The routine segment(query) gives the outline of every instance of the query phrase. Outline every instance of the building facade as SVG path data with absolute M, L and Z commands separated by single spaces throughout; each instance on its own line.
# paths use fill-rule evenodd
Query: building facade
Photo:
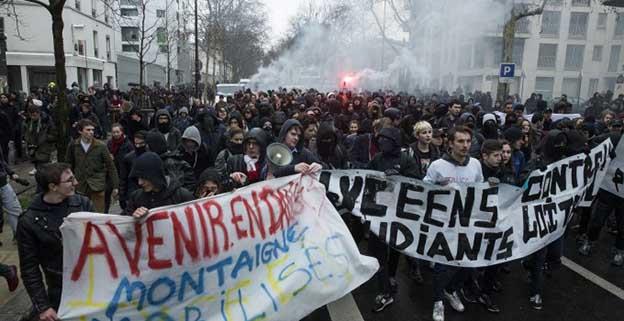
M 513 61 L 516 65 L 515 79 L 510 83 L 510 94 L 518 94 L 525 100 L 533 93 L 540 93 L 548 100 L 566 94 L 569 98 L 584 100 L 590 98 L 595 92 L 614 91 L 616 78 L 623 73 L 624 55 L 623 45 L 624 39 L 624 10 L 606 7 L 594 0 L 549 0 L 542 14 L 524 18 L 518 21 L 514 43 Z M 461 40 L 447 34 L 442 37 L 447 45 L 441 44 L 442 50 L 433 63 L 438 68 L 432 82 L 433 87 L 446 89 L 450 91 L 460 87 L 465 91 L 479 90 L 496 94 L 499 81 L 498 77 L 502 54 L 502 25 L 498 30 L 483 36 L 481 40 L 458 44 Z M 453 42 L 453 46 L 448 46 L 449 42 Z
M 111 13 L 99 0 L 68 0 L 63 11 L 64 27 L 64 47 L 66 62 L 67 84 L 68 88 L 75 81 L 83 90 L 92 85 L 100 86 L 106 83 L 113 87 L 117 86 L 115 42 L 117 35 L 113 28 Z M 55 81 L 54 59 L 51 16 L 46 9 L 38 5 L 17 0 L 15 4 L 19 25 L 11 17 L 4 17 L 7 40 L 7 50 L 8 82 L 10 90 L 17 91 L 29 92 L 35 88 L 48 86 L 48 82 Z

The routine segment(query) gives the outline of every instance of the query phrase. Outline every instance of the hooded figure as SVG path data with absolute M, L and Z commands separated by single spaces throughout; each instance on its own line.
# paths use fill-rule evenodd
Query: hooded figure
M 288 145 L 286 142 L 287 135 L 290 129 L 297 126 L 301 131 L 299 138 L 295 147 L 290 147 L 293 154 L 293 158 L 290 164 L 282 167 L 275 170 L 274 177 L 281 177 L 296 174 L 295 165 L 302 163 L 312 164 L 313 163 L 319 163 L 318 159 L 311 151 L 304 147 L 303 128 L 300 122 L 293 119 L 289 119 L 282 125 L 277 142 Z
M 218 119 L 213 109 L 209 109 L 197 116 L 197 124 L 194 126 L 198 129 L 201 136 L 201 141 L 209 150 L 211 155 L 217 155 L 218 152 L 225 147 L 224 135 L 226 131 L 225 127 Z M 214 156 L 213 161 L 214 163 Z
M 334 127 L 329 123 L 321 123 L 317 133 L 317 148 L 318 156 L 324 169 L 344 169 L 348 168 L 348 156 L 346 150 L 338 142 L 338 136 Z
M 182 133 L 190 126 L 193 124 L 193 120 L 191 116 L 190 117 L 188 109 L 187 107 L 184 107 L 180 108 L 174 120 L 174 126 Z
M 146 144 L 149 150 L 150 151 L 156 153 L 161 159 L 165 170 L 165 174 L 175 181 L 180 183 L 189 190 L 193 190 L 195 183 L 195 173 L 189 164 L 182 158 L 182 154 L 176 150 L 172 152 L 167 150 L 166 146 L 167 146 L 164 136 L 158 132 L 151 132 L 147 135 Z
M 146 152 L 137 158 L 130 173 L 130 178 L 137 179 L 141 188 L 132 193 L 128 201 L 128 205 L 123 213 L 126 215 L 132 215 L 137 208 L 144 207 L 149 209 L 182 203 L 189 201 L 193 199 L 193 195 L 176 180 L 166 176 L 162 160 L 156 153 L 150 152 Z M 151 186 L 148 187 L 145 181 L 149 182 Z
M 202 137 L 198 128 L 194 126 L 189 126 L 184 132 L 182 136 L 182 143 L 178 151 L 180 152 L 181 158 L 189 164 L 193 170 L 195 177 L 198 177 L 206 168 L 214 166 L 214 161 L 217 155 L 213 153 L 213 149 L 208 149 L 204 143 Z
M 228 188 L 224 184 L 224 179 L 222 174 L 215 168 L 207 168 L 199 177 L 199 179 L 195 193 L 195 197 L 199 198 L 208 197 L 220 194 L 228 191 Z
M 164 137 L 166 141 L 166 146 L 168 151 L 176 151 L 181 143 L 181 134 L 179 130 L 174 126 L 172 118 L 170 113 L 165 109 L 161 109 L 156 112 L 155 117 L 155 128 L 150 131 L 155 132 L 161 133 Z
M 481 132 L 485 139 L 499 139 L 500 135 L 499 129 L 496 117 L 493 113 L 488 113 L 483 115 Z
M 418 177 L 418 167 L 414 158 L 401 151 L 402 144 L 401 139 L 401 131 L 397 128 L 382 128 L 379 132 L 377 139 L 379 149 L 381 152 L 375 155 L 368 165 L 368 169 L 380 171 L 384 172 L 388 175 L 401 175 L 415 178 Z
M 225 176 L 229 176 L 234 173 L 243 173 L 247 178 L 244 184 L 240 185 L 245 185 L 266 179 L 267 172 L 266 167 L 267 163 L 266 158 L 266 150 L 269 140 L 265 131 L 260 128 L 254 128 L 247 132 L 243 141 L 244 150 L 243 154 L 233 155 L 228 158 L 226 168 Z M 250 151 L 248 146 L 251 142 L 255 142 L 259 148 L 259 150 Z

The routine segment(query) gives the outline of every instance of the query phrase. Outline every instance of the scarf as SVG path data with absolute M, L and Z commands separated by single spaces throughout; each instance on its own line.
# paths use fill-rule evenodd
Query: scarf
M 252 183 L 258 181 L 260 177 L 260 172 L 257 167 L 256 165 L 258 161 L 258 159 L 254 159 L 248 156 L 249 155 L 244 155 L 244 161 L 246 165 L 247 171 L 247 178 L 248 182 Z
M 116 156 L 118 152 L 120 147 L 122 146 L 125 141 L 126 138 L 125 135 L 123 135 L 118 139 L 112 138 L 111 140 L 111 144 L 110 148 L 111 154 L 112 154 Z

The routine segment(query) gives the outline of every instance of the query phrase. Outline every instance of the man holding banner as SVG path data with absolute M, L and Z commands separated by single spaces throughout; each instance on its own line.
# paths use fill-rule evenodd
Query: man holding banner
M 483 181 L 483 176 L 481 166 L 478 160 L 470 157 L 469 154 L 471 143 L 472 132 L 469 128 L 461 126 L 457 126 L 449 129 L 448 136 L 450 148 L 450 153 L 445 155 L 440 159 L 433 162 L 428 169 L 424 181 L 430 183 L 441 185 L 446 185 L 460 183 L 474 183 Z M 433 285 L 434 298 L 433 317 L 433 321 L 444 321 L 444 306 L 443 299 L 446 298 L 453 309 L 459 312 L 463 312 L 465 308 L 458 294 L 467 276 L 467 269 L 454 267 L 440 264 L 436 264 L 434 268 Z
M 24 284 L 33 304 L 31 319 L 43 321 L 55 321 L 60 320 L 57 315 L 61 299 L 63 260 L 63 247 L 60 227 L 65 217 L 72 213 L 95 210 L 90 200 L 84 196 L 76 194 L 75 190 L 78 183 L 72 172 L 69 164 L 61 163 L 53 163 L 40 166 L 36 174 L 36 180 L 43 192 L 35 197 L 28 210 L 20 218 L 17 229 L 17 240 L 21 274 Z M 42 269 L 45 275 L 45 284 L 41 274 Z

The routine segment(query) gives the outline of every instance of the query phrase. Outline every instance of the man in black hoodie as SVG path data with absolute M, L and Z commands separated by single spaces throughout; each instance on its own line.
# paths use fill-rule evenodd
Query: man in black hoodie
M 150 131 L 154 132 L 158 132 L 165 136 L 166 142 L 166 146 L 168 151 L 176 151 L 180 145 L 182 136 L 180 132 L 177 128 L 173 126 L 172 118 L 169 112 L 165 109 L 161 109 L 156 112 L 155 118 L 156 122 L 155 126 L 157 126 Z
M 189 190 L 195 190 L 196 174 L 190 164 L 183 159 L 183 155 L 177 150 L 172 151 L 168 151 L 166 141 L 163 135 L 158 132 L 151 132 L 147 134 L 146 143 L 148 150 L 157 154 L 161 158 L 165 174 L 172 180 L 180 183 Z
M 383 128 L 379 131 L 378 138 L 378 145 L 381 152 L 375 155 L 368 165 L 368 169 L 385 172 L 388 175 L 400 175 L 414 178 L 418 177 L 418 166 L 414 158 L 409 156 L 406 152 L 401 152 L 401 131 L 397 128 L 392 127 L 390 128 Z M 400 256 L 399 252 L 391 248 L 382 240 L 372 233 L 369 239 L 369 252 L 378 259 L 380 265 L 380 269 L 376 274 L 378 294 L 376 296 L 373 311 L 377 312 L 381 311 L 394 302 L 393 296 L 397 291 L 398 284 L 395 278 Z
M 141 189 L 136 190 L 130 197 L 128 201 L 128 205 L 123 213 L 126 215 L 132 215 L 138 218 L 147 214 L 150 209 L 169 205 L 173 205 L 193 200 L 194 198 L 192 193 L 181 185 L 178 181 L 173 180 L 166 176 L 162 161 L 156 153 L 150 152 L 146 152 L 136 159 L 134 165 L 130 174 L 130 178 L 137 179 Z
M 275 177 L 279 177 L 291 175 L 298 173 L 311 173 L 319 170 L 323 167 L 319 163 L 318 159 L 311 151 L 304 147 L 304 142 L 302 138 L 302 127 L 298 120 L 290 119 L 283 124 L 277 141 L 284 144 L 292 151 L 293 158 L 290 164 L 276 169 L 274 173 L 272 173 Z
M 144 130 L 136 133 L 132 139 L 134 150 L 123 157 L 119 164 L 119 202 L 122 209 L 126 207 L 128 197 L 136 190 L 139 188 L 138 184 L 135 180 L 130 178 L 129 175 L 132 169 L 135 160 L 147 150 L 146 142 L 145 142 L 147 134 Z
M 348 156 L 346 151 L 342 145 L 338 141 L 338 136 L 334 127 L 329 123 L 321 123 L 317 133 L 317 152 L 324 169 L 344 169 L 348 168 Z

